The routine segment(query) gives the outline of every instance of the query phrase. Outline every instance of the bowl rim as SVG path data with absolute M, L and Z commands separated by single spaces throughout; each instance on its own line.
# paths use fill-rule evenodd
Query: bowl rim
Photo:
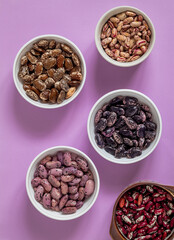
M 157 107 L 153 101 L 147 96 L 141 92 L 131 89 L 119 89 L 117 90 L 111 91 L 105 94 L 96 101 L 91 109 L 89 114 L 88 116 L 87 127 L 88 137 L 92 146 L 99 155 L 105 159 L 111 162 L 119 164 L 130 164 L 138 162 L 142 160 L 151 154 L 154 150 L 158 144 L 161 137 L 162 131 L 162 121 L 160 113 Z M 90 132 L 90 128 L 91 118 L 95 109 L 100 103 L 102 101 L 109 96 L 113 94 L 117 95 L 115 96 L 123 94 L 124 92 L 131 93 L 135 94 L 134 98 L 135 97 L 139 98 L 135 95 L 140 95 L 144 98 L 148 100 L 153 106 L 158 116 L 159 120 L 159 132 L 157 140 L 156 138 L 156 143 L 154 143 L 154 145 L 151 150 L 150 150 L 144 155 L 142 154 L 139 159 L 134 158 L 130 159 L 129 158 L 130 162 L 126 162 L 120 159 L 116 158 L 113 161 L 112 159 L 108 157 L 103 155 L 100 150 L 100 149 L 96 144 L 96 147 L 93 143 L 93 140 L 91 135 Z
M 95 30 L 95 43 L 98 51 L 103 58 L 108 62 L 115 66 L 122 67 L 131 67 L 139 64 L 143 62 L 150 54 L 154 46 L 156 37 L 155 29 L 151 19 L 148 16 L 148 15 L 141 10 L 137 8 L 136 7 L 123 5 L 124 6 L 119 6 L 111 9 L 106 12 L 102 15 L 97 23 Z M 111 12 L 119 10 L 120 8 L 120 11 L 131 10 L 137 12 L 141 12 L 141 13 L 145 18 L 149 25 L 149 22 L 151 26 L 150 28 L 153 35 L 153 38 L 151 38 L 150 44 L 147 51 L 138 59 L 134 61 L 130 62 L 121 62 L 114 60 L 107 55 L 104 51 L 103 48 L 101 50 L 101 43 L 102 42 L 98 41 L 98 35 L 100 27 L 102 24 L 102 22 Z
M 99 193 L 100 187 L 100 179 L 98 171 L 93 161 L 83 152 L 76 148 L 68 146 L 55 146 L 46 149 L 40 153 L 33 159 L 28 168 L 26 175 L 26 189 L 28 197 L 35 209 L 45 216 L 51 219 L 62 221 L 72 220 L 78 218 L 83 215 L 90 210 L 96 201 Z M 83 211 L 77 215 L 77 213 L 73 214 L 68 214 L 67 213 L 66 218 L 62 219 L 59 218 L 59 215 L 56 217 L 50 215 L 44 212 L 39 208 L 38 208 L 36 204 L 36 200 L 33 198 L 31 196 L 29 188 L 29 184 L 31 184 L 29 181 L 29 176 L 34 164 L 38 161 L 38 159 L 42 154 L 49 153 L 50 150 L 55 150 L 60 151 L 62 150 L 60 149 L 65 149 L 61 151 L 70 151 L 72 150 L 79 153 L 79 154 L 87 160 L 88 163 L 89 161 L 96 175 L 97 183 L 98 184 L 95 184 L 96 193 L 93 199 L 87 208 Z
M 19 93 L 22 97 L 25 100 L 29 103 L 36 107 L 38 107 L 44 109 L 54 109 L 62 107 L 72 102 L 80 93 L 84 86 L 86 79 L 86 72 L 87 74 L 86 63 L 84 57 L 81 51 L 78 47 L 77 45 L 67 38 L 60 35 L 52 34 L 46 34 L 42 35 L 39 35 L 33 38 L 28 41 L 20 48 L 15 57 L 13 65 L 13 78 L 15 86 Z M 19 56 L 23 50 L 25 50 L 26 47 L 33 42 L 39 40 L 43 38 L 48 38 L 46 37 L 57 38 L 58 38 L 62 40 L 63 41 L 67 42 L 73 46 L 76 51 L 80 57 L 82 61 L 81 60 L 81 64 L 83 67 L 83 78 L 81 82 L 79 87 L 78 87 L 76 92 L 77 92 L 76 96 L 69 98 L 68 101 L 64 101 L 60 104 L 50 104 L 49 107 L 43 103 L 39 102 L 40 101 L 35 101 L 29 98 L 27 95 L 23 94 L 18 85 L 19 78 L 17 77 L 16 76 L 16 67 Z

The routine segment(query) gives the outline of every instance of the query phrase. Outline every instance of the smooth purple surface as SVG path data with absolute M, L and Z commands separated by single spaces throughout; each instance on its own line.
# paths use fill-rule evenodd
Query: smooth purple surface
M 174 130 L 174 109 L 173 105 L 174 99 L 174 79 L 174 67 L 173 56 L 174 50 L 173 39 L 174 35 L 173 18 L 174 1 L 170 0 L 161 1 L 157 0 L 122 0 L 112 1 L 90 0 L 86 1 L 78 0 L 51 0 L 47 1 L 25 0 L 0 0 L 0 24 L 1 34 L 0 73 L 1 91 L 0 95 L 1 109 L 0 142 L 1 155 L 0 178 L 0 240 L 41 240 L 53 239 L 66 240 L 103 240 L 110 239 L 109 230 L 113 205 L 119 193 L 128 185 L 136 181 L 147 179 L 174 186 L 174 152 L 173 148 Z M 86 127 L 89 111 L 99 97 L 112 90 L 121 88 L 129 88 L 141 91 L 152 99 L 156 104 L 161 112 L 163 123 L 163 130 L 160 143 L 152 154 L 142 162 L 126 166 L 114 164 L 103 159 L 94 151 L 88 139 Z M 83 216 L 78 219 L 67 222 L 54 221 L 43 216 L 32 206 L 27 196 L 25 186 L 25 178 L 28 167 L 36 155 L 45 149 L 57 145 L 68 145 L 84 151 L 95 163 L 100 175 L 101 185 L 99 196 L 93 208 Z M 87 66 L 87 78 L 84 88 L 78 97 L 70 104 L 60 109 L 50 110 L 39 109 L 26 102 L 18 93 L 13 83 L 12 68 L 15 56 L 22 45 L 35 36 L 48 33 L 62 35 L 73 41 L 81 50 L 85 58 Z M 94 40 L 94 33 L 97 22 L 103 13 L 110 9 L 120 5 L 131 5 L 141 9 L 151 18 L 156 30 L 156 41 L 153 51 L 147 60 L 138 66 L 126 69 L 113 66 L 103 60 L 97 51 Z

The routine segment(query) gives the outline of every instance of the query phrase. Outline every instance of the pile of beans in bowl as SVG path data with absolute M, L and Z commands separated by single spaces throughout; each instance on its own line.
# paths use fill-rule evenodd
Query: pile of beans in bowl
M 143 150 L 149 147 L 151 143 L 155 138 L 157 125 L 153 122 L 152 118 L 152 114 L 149 107 L 145 104 L 139 102 L 137 98 L 129 96 L 117 96 L 107 103 L 102 106 L 96 113 L 94 122 L 95 126 L 95 140 L 99 148 L 103 148 L 109 153 L 113 155 L 117 158 L 121 158 L 125 157 L 129 158 L 133 158 L 141 155 Z
M 117 61 L 122 62 L 131 62 L 136 60 L 140 58 L 147 50 L 149 46 L 151 38 L 151 31 L 147 23 L 141 14 L 140 16 L 134 12 L 130 11 L 126 11 L 113 16 L 104 24 L 102 29 L 101 36 L 101 44 L 104 50 L 108 56 Z
M 63 43 L 56 42 L 55 40 L 47 40 L 43 39 L 33 44 L 33 47 L 22 57 L 20 62 L 19 77 L 23 83 L 23 87 L 28 97 L 35 101 L 39 101 L 43 103 L 49 103 L 53 104 L 58 103 L 58 104 L 62 103 L 65 99 L 69 99 L 74 94 L 81 83 L 83 77 L 82 74 L 81 63 L 79 58 L 75 52 L 71 48 L 71 47 Z
M 163 240 L 167 238 L 171 234 L 174 229 L 174 199 L 171 194 L 166 191 L 158 186 L 150 185 L 142 185 L 131 189 L 124 194 L 120 199 L 118 204 L 116 208 L 115 217 L 116 223 L 120 232 L 126 239 L 139 240 L 150 239 L 159 240 Z
M 83 206 L 85 200 L 90 197 L 93 193 L 95 188 L 95 184 L 93 175 L 89 168 L 86 160 L 80 156 L 70 152 L 59 152 L 53 156 L 48 156 L 42 159 L 38 165 L 31 183 L 34 189 L 35 193 L 35 199 L 43 205 L 47 209 L 53 210 L 58 212 L 60 211 L 64 214 L 72 214 L 76 212 L 80 208 Z

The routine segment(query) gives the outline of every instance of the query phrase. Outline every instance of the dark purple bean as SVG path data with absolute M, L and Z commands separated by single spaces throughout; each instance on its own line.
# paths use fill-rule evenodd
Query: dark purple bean
M 146 116 L 146 119 L 150 121 L 152 121 L 152 114 L 149 112 L 145 112 Z
M 99 109 L 96 114 L 95 117 L 94 121 L 96 125 L 98 122 L 99 122 L 102 116 L 103 111 L 100 109 Z
M 141 109 L 144 111 L 149 112 L 150 111 L 150 107 L 149 106 L 145 104 L 141 104 Z
M 127 118 L 124 116 L 120 117 L 124 120 L 129 129 L 133 130 L 137 128 L 137 124 L 132 118 L 128 117 Z
M 116 157 L 119 158 L 125 157 L 125 146 L 123 143 L 122 145 L 118 145 L 120 146 L 116 149 L 115 154 Z
M 113 137 L 116 142 L 116 143 L 121 144 L 123 143 L 123 140 L 121 136 L 118 132 L 114 132 L 113 135 Z
M 139 138 L 139 140 L 138 144 L 141 149 L 142 149 L 145 142 L 145 138 Z
M 125 110 L 122 108 L 114 106 L 110 106 L 112 107 L 110 108 L 112 112 L 114 112 L 119 116 L 124 115 L 125 114 Z
M 137 113 L 138 109 L 138 107 L 136 106 L 130 106 L 126 109 L 125 116 L 127 117 L 131 117 Z
M 151 142 L 155 139 L 156 133 L 155 131 L 145 131 L 145 138 L 149 138 L 147 139 L 151 140 Z
M 122 136 L 130 138 L 134 135 L 133 134 L 131 130 L 123 129 L 119 131 Z
M 156 124 L 155 123 L 150 121 L 146 121 L 146 127 L 147 129 L 152 131 L 156 130 Z
M 142 111 L 140 111 L 140 116 L 142 120 L 142 122 L 145 122 L 146 120 L 146 114 Z
M 123 99 L 123 103 L 127 105 L 132 105 L 130 106 L 134 105 L 137 105 L 138 101 L 138 99 L 134 97 L 131 97 L 127 96 Z
M 102 131 L 106 128 L 107 124 L 107 120 L 105 118 L 101 118 L 97 125 L 96 126 L 96 130 L 98 131 Z
M 137 136 L 140 138 L 144 138 L 145 136 L 145 132 L 146 128 L 144 124 L 141 124 L 137 126 Z
M 106 138 L 106 141 L 107 145 L 108 145 L 114 148 L 118 145 L 117 144 L 113 137 L 109 137 L 111 138 Z M 113 134 L 114 134 L 114 133 L 113 132 Z
M 120 117 L 116 122 L 115 124 L 115 128 L 118 129 L 124 126 L 125 124 L 124 119 L 123 121 Z
M 147 149 L 150 145 L 152 141 L 148 139 L 145 139 L 145 143 L 143 149 Z
M 115 112 L 111 112 L 111 113 L 107 119 L 107 125 L 108 127 L 112 127 L 115 123 L 117 119 L 117 114 Z
M 142 117 L 141 119 L 140 115 L 134 115 L 132 118 L 135 122 L 139 124 L 142 123 Z
M 115 131 L 115 127 L 111 127 L 113 128 L 109 128 L 104 131 L 102 131 L 102 135 L 104 135 L 106 137 L 111 137 L 112 136 L 114 131 Z
M 110 104 L 111 105 L 122 104 L 123 102 L 123 96 L 118 96 L 114 98 L 110 101 L 109 105 Z
M 123 140 L 124 144 L 125 144 L 132 147 L 133 145 L 133 141 L 132 140 L 128 138 L 124 138 Z
M 104 148 L 106 152 L 110 153 L 111 155 L 115 156 L 115 148 L 109 146 L 105 146 Z
M 127 157 L 129 158 L 133 158 L 141 155 L 142 153 L 143 152 L 139 149 L 141 148 L 135 147 L 132 148 L 127 151 Z
M 133 144 L 134 147 L 138 147 L 139 144 L 137 140 L 132 140 Z
M 106 111 L 103 113 L 103 117 L 108 118 L 110 116 L 111 112 L 110 111 Z
M 103 136 L 101 134 L 97 133 L 96 133 L 95 138 L 96 144 L 97 142 L 98 147 L 103 148 L 104 148 L 105 144 L 103 138 Z

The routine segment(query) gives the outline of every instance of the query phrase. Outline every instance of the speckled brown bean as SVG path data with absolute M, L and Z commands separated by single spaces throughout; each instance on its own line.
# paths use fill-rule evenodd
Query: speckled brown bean
M 26 90 L 31 90 L 31 85 L 27 84 L 25 84 L 24 83 L 23 88 L 26 92 Z
M 41 100 L 46 101 L 49 99 L 50 90 L 48 89 L 44 90 L 43 92 L 41 92 L 39 96 Z
M 64 65 L 65 58 L 63 54 L 60 54 L 57 58 L 57 66 L 58 68 L 62 68 Z
M 43 63 L 45 69 L 47 69 L 47 70 L 55 66 L 56 62 L 56 58 L 52 57 L 45 59 Z
M 61 164 L 60 162 L 56 160 L 57 161 L 52 160 L 54 161 L 48 161 L 46 164 L 46 168 L 50 169 L 54 168 L 58 168 L 62 165 Z
M 49 43 L 49 48 L 52 49 L 56 47 L 56 41 L 55 40 L 51 40 Z
M 44 91 L 46 89 L 46 85 L 42 80 L 36 79 L 36 81 L 35 79 L 33 83 L 34 87 L 35 87 L 40 91 Z
M 75 92 L 76 91 L 76 87 L 72 87 L 70 88 L 69 88 L 66 94 L 66 99 L 71 98 L 69 97 L 73 97 L 72 96 Z
M 72 207 L 76 206 L 76 201 L 72 200 L 68 200 L 66 204 L 64 205 L 67 207 Z
M 37 101 L 39 100 L 39 97 L 38 96 L 34 91 L 30 90 L 26 90 L 27 97 L 28 95 L 32 100 Z
M 48 78 L 48 75 L 46 74 L 42 74 L 38 76 L 38 79 L 44 81 Z
M 76 80 L 81 81 L 82 79 L 82 74 L 79 72 L 72 72 L 70 75 L 70 76 L 72 80 Z
M 37 62 L 35 66 L 35 72 L 36 76 L 41 75 L 43 70 L 43 63 L 41 62 Z
M 26 56 L 23 56 L 20 61 L 20 64 L 23 65 L 27 64 L 28 60 Z
M 31 88 L 32 92 L 33 90 L 39 97 L 40 95 L 40 91 L 33 86 Z
M 28 59 L 32 64 L 36 64 L 38 60 L 38 59 L 29 52 L 28 53 L 27 51 L 26 56 Z
M 66 52 L 66 53 L 70 53 L 71 54 L 72 53 L 72 49 L 68 46 L 65 44 L 61 44 L 61 46 L 62 50 Z
M 47 162 L 52 160 L 52 157 L 48 155 L 49 156 L 44 157 L 40 162 L 41 165 L 45 165 Z
M 61 80 L 65 72 L 65 70 L 62 66 L 62 68 L 58 68 L 56 72 L 54 73 L 53 78 L 56 82 L 57 81 Z
M 65 61 L 65 68 L 68 72 L 69 71 L 73 68 L 73 64 L 70 58 L 66 58 Z
M 54 86 L 55 82 L 53 78 L 50 77 L 45 80 L 46 88 L 50 89 L 51 88 Z
M 72 59 L 74 64 L 79 67 L 80 65 L 80 61 L 77 55 L 78 54 L 72 53 Z
M 64 101 L 65 97 L 65 95 L 66 95 L 64 90 L 61 90 L 61 91 L 58 96 L 57 101 L 58 104 L 62 103 Z
M 56 103 L 58 95 L 58 92 L 56 88 L 52 88 L 49 95 L 49 101 L 52 103 Z

